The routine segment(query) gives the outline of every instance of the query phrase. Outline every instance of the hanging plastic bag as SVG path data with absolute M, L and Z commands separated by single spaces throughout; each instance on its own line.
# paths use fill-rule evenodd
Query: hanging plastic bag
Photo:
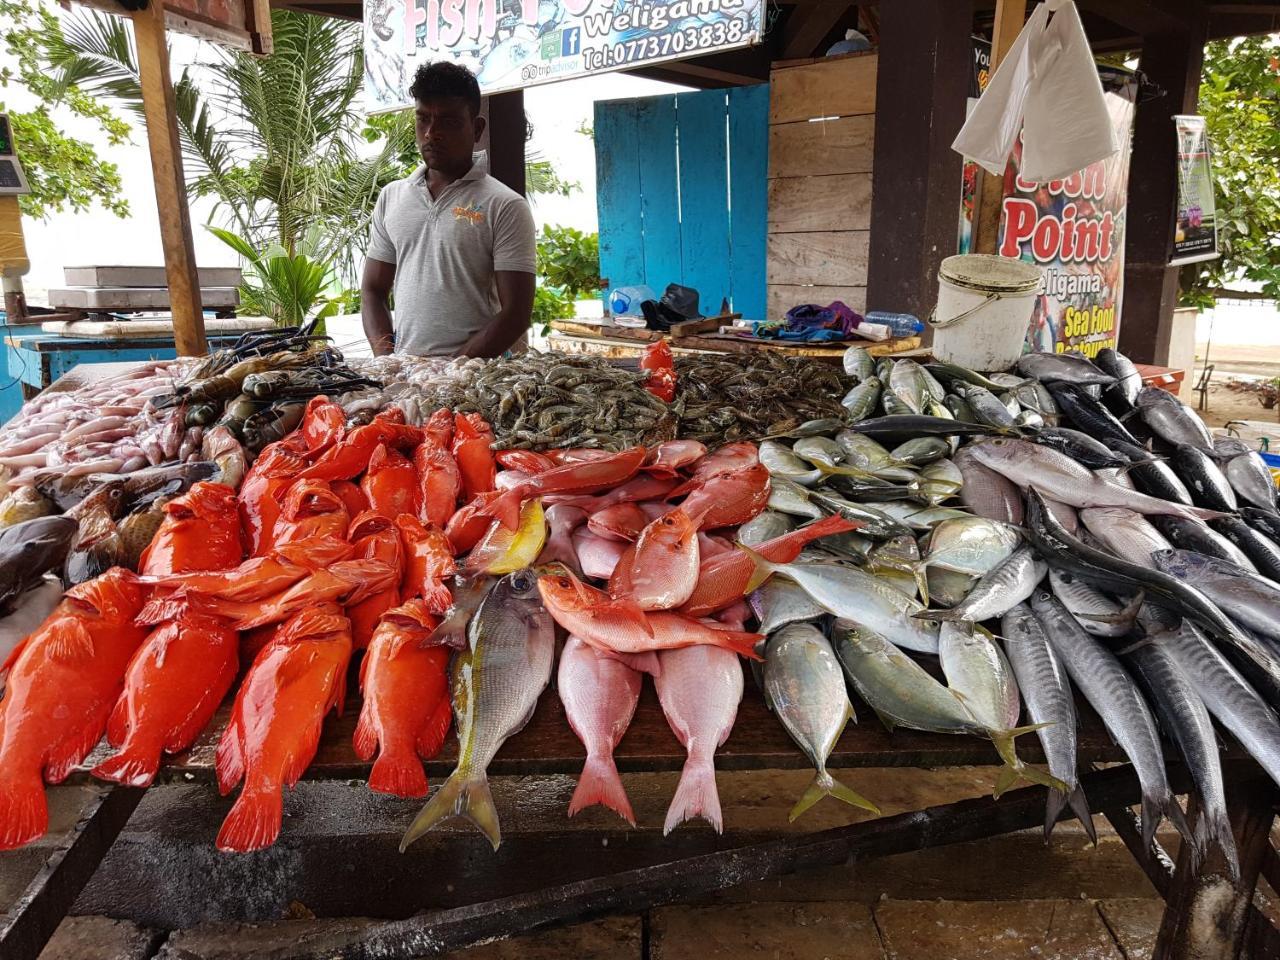
M 1094 60 L 1074 2 L 1053 0 L 1038 5 L 996 70 L 951 147 L 995 175 L 1003 175 L 1020 129 L 1024 139 L 1019 175 L 1026 181 L 1041 182 L 1064 178 L 1114 154 L 1119 149 Z

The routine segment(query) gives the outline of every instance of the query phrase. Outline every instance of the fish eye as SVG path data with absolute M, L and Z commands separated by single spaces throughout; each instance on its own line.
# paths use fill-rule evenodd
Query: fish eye
M 528 578 L 523 575 L 519 575 L 513 578 L 513 585 L 517 591 L 524 591 L 529 589 L 531 585 Z
M 567 578 L 562 577 L 558 579 L 558 585 L 563 588 L 567 588 L 571 585 Z

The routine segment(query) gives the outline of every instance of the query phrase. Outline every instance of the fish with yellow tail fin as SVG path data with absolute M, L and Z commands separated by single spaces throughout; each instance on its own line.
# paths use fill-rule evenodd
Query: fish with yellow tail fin
M 486 768 L 503 743 L 527 724 L 551 676 L 554 654 L 554 624 L 539 598 L 537 576 L 524 569 L 501 578 L 485 596 L 468 628 L 467 645 L 454 659 L 451 669 L 451 685 L 459 747 L 458 765 L 452 775 L 415 818 L 401 842 L 401 851 L 445 818 L 456 815 L 470 819 L 497 849 L 501 841 L 498 816 L 487 780 Z
M 855 718 L 839 663 L 828 638 L 810 624 L 798 623 L 789 625 L 770 637 L 766 647 L 763 674 L 767 701 L 791 737 L 816 767 L 815 779 L 789 814 L 789 820 L 793 821 L 824 796 L 830 796 L 878 815 L 880 811 L 876 805 L 834 779 L 826 769 L 826 761 L 849 720 Z

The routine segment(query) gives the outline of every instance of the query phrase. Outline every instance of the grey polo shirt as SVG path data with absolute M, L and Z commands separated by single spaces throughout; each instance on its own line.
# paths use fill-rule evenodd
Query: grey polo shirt
M 376 202 L 367 257 L 396 265 L 393 324 L 396 352 L 418 355 L 454 355 L 472 335 L 490 324 L 501 309 L 494 277 L 495 271 L 535 273 L 535 227 L 527 200 L 477 167 L 433 198 L 425 183 L 425 164 L 408 177 L 386 185 Z

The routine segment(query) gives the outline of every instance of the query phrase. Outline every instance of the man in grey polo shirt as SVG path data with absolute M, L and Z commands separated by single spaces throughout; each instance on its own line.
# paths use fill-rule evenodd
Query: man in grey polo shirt
M 474 76 L 461 65 L 437 61 L 420 67 L 410 90 L 416 104 L 416 139 L 424 165 L 406 178 L 386 185 L 376 202 L 362 283 L 362 319 L 373 353 L 497 357 L 522 340 L 530 324 L 535 288 L 535 229 L 527 200 L 473 164 L 473 151 L 484 130 L 479 87 Z M 388 300 L 394 291 L 394 321 Z

